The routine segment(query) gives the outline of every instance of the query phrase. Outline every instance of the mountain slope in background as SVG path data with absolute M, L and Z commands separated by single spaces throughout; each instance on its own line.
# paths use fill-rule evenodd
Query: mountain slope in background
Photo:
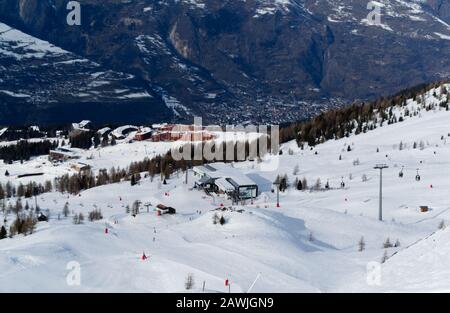
M 77 28 L 66 24 L 66 0 L 26 0 L 12 1 L 0 0 L 0 21 L 89 59 L 113 71 L 132 74 L 141 81 L 141 87 L 159 99 L 148 105 L 148 112 L 139 112 L 136 117 L 167 118 L 166 111 L 175 119 L 187 119 L 194 114 L 201 115 L 210 122 L 233 122 L 249 120 L 264 122 L 279 122 L 297 120 L 327 108 L 358 99 L 372 99 L 417 84 L 447 78 L 450 72 L 450 6 L 447 0 L 380 0 L 382 16 L 380 25 L 369 25 L 367 2 L 354 0 L 259 0 L 237 1 L 201 0 L 177 1 L 173 0 L 151 1 L 82 0 L 82 25 Z M 71 107 L 69 102 L 63 109 Z
M 73 54 L 0 23 L 0 92 L 1 122 L 10 124 L 39 122 L 43 123 L 62 122 L 69 122 L 78 119 L 91 116 L 101 123 L 126 121 L 130 119 L 139 119 L 139 114 L 144 114 L 148 117 L 148 112 L 154 111 L 164 116 L 164 107 L 158 97 L 151 94 L 143 87 L 144 83 L 132 75 L 108 70 L 98 64 Z M 140 121 L 150 121 L 143 117 Z M 168 111 L 167 116 L 171 117 Z

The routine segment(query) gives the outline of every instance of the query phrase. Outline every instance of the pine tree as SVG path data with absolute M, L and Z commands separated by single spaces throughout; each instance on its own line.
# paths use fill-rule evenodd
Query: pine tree
M 304 177 L 302 180 L 302 185 L 303 189 L 301 190 L 306 190 L 308 187 L 308 183 L 306 178 Z
M 194 284 L 194 279 L 193 274 L 188 274 L 188 275 L 185 282 L 185 289 L 187 290 L 191 290 L 193 288 L 195 283 Z
M 388 237 L 384 243 L 383 246 L 383 248 L 388 249 L 386 248 L 391 248 L 393 246 L 391 242 L 390 243 L 390 238 Z
M 132 210 L 132 215 L 136 215 L 139 214 L 139 210 L 140 202 L 136 200 L 136 201 L 133 202 L 131 212 Z
M 297 190 L 303 190 L 303 184 L 301 180 L 298 180 L 297 183 L 296 188 L 297 186 Z
M 84 215 L 81 213 L 77 214 L 74 214 L 73 219 L 73 223 L 76 225 L 82 224 L 84 220 Z
M 70 213 L 69 207 L 69 203 L 67 202 L 66 202 L 63 209 L 63 212 L 62 212 L 64 216 L 65 217 L 67 218 Z
M 358 244 L 358 251 L 361 252 L 365 250 L 365 244 L 364 237 L 361 237 L 361 238 Z
M 279 182 L 279 188 L 281 192 L 283 192 L 287 190 L 288 186 L 288 179 L 287 175 L 282 176 L 284 177 L 280 177 Z
M 385 263 L 388 259 L 389 258 L 387 252 L 387 250 L 385 250 L 383 256 L 381 260 L 381 263 Z
M 219 218 L 217 214 L 218 213 L 214 213 L 214 215 L 212 217 L 213 224 L 215 225 L 219 222 Z
M 294 175 L 298 175 L 299 171 L 299 165 L 298 164 L 294 167 L 293 174 Z
M 88 220 L 91 222 L 98 220 L 104 219 L 103 218 L 103 217 L 100 209 L 94 209 L 93 211 L 89 212 L 88 216 Z
M 316 190 L 320 190 L 322 185 L 320 178 L 318 178 L 315 183 L 314 188 Z
M 3 239 L 7 238 L 7 232 L 5 226 L 3 225 L 0 230 L 0 240 Z

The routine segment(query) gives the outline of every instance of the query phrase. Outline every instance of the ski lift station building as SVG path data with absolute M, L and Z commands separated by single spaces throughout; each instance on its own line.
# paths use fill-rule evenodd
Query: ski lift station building
M 239 170 L 225 163 L 214 163 L 195 167 L 193 168 L 194 174 L 197 179 L 195 182 L 195 186 L 203 189 L 209 192 L 213 192 L 220 195 L 227 195 L 238 200 L 243 200 L 255 198 L 258 196 L 258 185 L 246 175 Z

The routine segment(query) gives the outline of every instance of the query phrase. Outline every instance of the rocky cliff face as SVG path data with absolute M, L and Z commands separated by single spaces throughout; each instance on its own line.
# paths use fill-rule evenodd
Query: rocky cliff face
M 444 21 L 447 23 L 450 23 L 450 1 L 446 0 L 426 0 L 425 3 L 425 9 L 428 5 L 432 12 L 432 13 L 439 17 Z
M 148 91 L 145 82 L 133 75 L 111 70 L 91 61 L 19 31 L 0 22 L 0 124 L 66 123 L 86 118 L 102 123 L 126 122 L 130 120 L 142 122 L 158 121 L 150 115 L 151 111 L 156 116 L 170 118 L 171 114 L 157 95 Z
M 144 81 L 146 90 L 157 98 L 170 110 L 173 118 L 184 119 L 197 113 L 214 122 L 227 122 L 248 120 L 280 122 L 302 118 L 324 108 L 357 99 L 366 99 L 388 94 L 412 85 L 449 76 L 450 64 L 449 4 L 447 0 L 415 0 L 409 1 L 381 0 L 381 25 L 371 25 L 367 18 L 369 12 L 366 1 L 352 0 L 249 0 L 245 1 L 197 0 L 162 0 L 157 2 L 148 0 L 80 0 L 82 7 L 82 25 L 77 28 L 66 24 L 66 0 L 22 0 L 16 1 L 0 0 L 0 20 L 24 31 L 98 63 L 114 71 L 128 73 Z

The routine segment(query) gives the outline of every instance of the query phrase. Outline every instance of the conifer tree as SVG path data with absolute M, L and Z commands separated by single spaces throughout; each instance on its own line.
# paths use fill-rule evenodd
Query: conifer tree
M 0 230 L 0 240 L 3 239 L 7 238 L 7 232 L 5 226 L 3 225 Z
M 358 251 L 361 252 L 365 250 L 365 244 L 364 237 L 361 237 L 361 238 L 358 244 Z

